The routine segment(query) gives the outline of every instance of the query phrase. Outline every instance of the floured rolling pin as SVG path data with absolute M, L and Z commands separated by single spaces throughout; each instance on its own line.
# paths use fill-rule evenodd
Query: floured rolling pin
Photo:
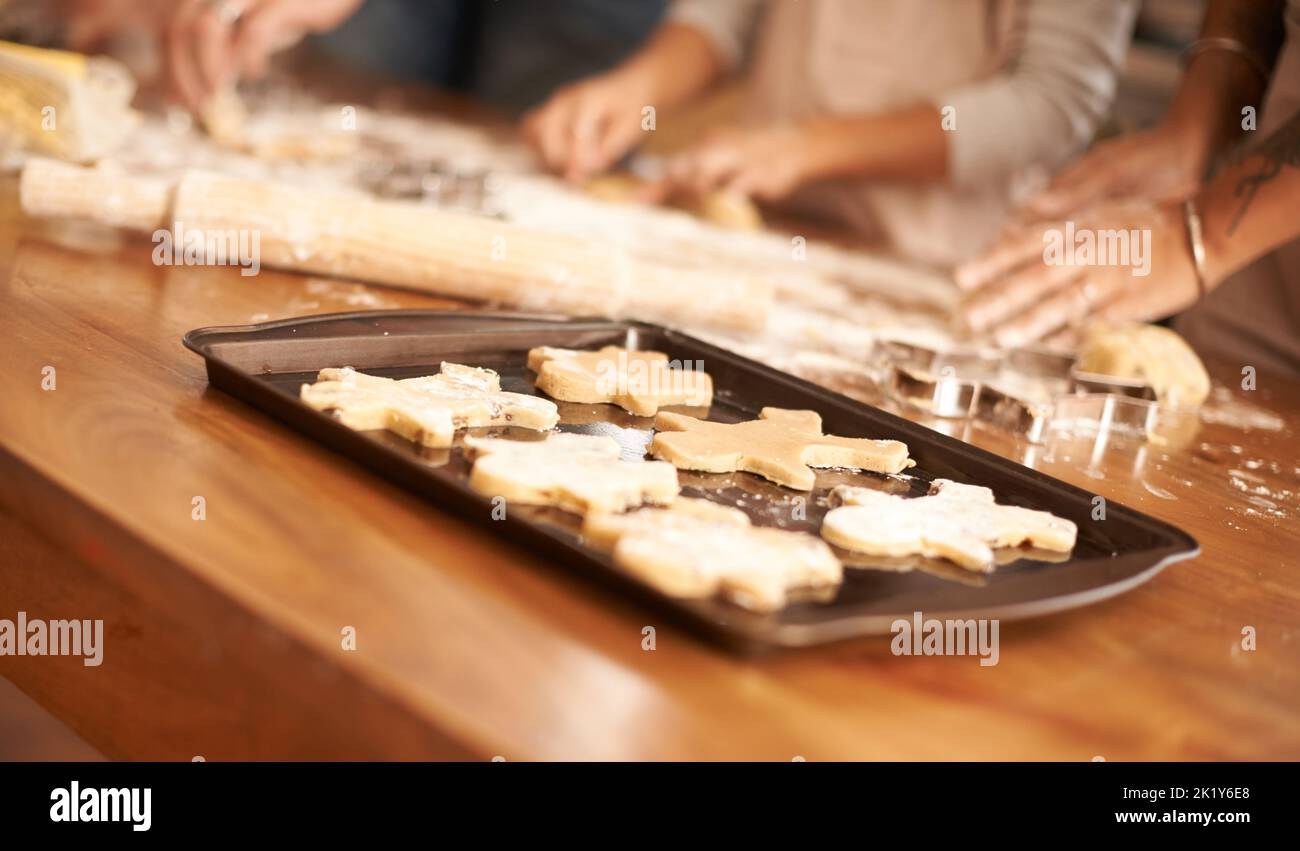
M 191 171 L 173 183 L 127 175 L 109 168 L 85 168 L 48 160 L 31 160 L 23 170 L 19 189 L 24 212 L 39 217 L 74 217 L 149 233 L 179 225 L 185 232 L 217 233 L 250 229 L 258 234 L 262 266 L 342 277 L 536 311 L 641 319 L 668 323 L 691 322 L 741 329 L 762 328 L 772 301 L 772 282 L 754 276 L 674 267 L 634 258 L 619 248 L 589 240 L 524 228 L 484 217 L 349 194 Z

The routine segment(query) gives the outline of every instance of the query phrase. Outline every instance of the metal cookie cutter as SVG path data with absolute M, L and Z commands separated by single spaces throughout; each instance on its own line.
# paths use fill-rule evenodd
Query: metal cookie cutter
M 950 369 L 938 375 L 901 365 L 894 365 L 889 374 L 889 391 L 895 400 L 923 411 L 937 417 L 962 419 L 971 416 L 979 400 L 982 387 L 978 381 L 959 378 Z
M 1094 373 L 1083 372 L 1076 369 L 1072 373 L 1073 382 L 1072 387 L 1073 392 L 1085 394 L 1112 394 L 1150 401 L 1157 400 L 1154 388 L 1142 381 Z
M 1040 402 L 1023 399 L 989 385 L 983 385 L 977 402 L 976 416 L 981 421 L 1024 437 L 1031 442 L 1041 442 L 1053 417 L 1054 405 L 1050 402 Z
M 895 366 L 902 366 L 924 372 L 953 375 L 968 380 L 984 380 L 998 376 L 1005 353 L 997 349 L 983 348 L 958 348 L 941 351 L 910 343 L 885 339 L 878 344 L 880 357 Z
M 1017 435 L 1035 443 L 1042 441 L 1052 418 L 1054 397 L 1073 388 L 1074 355 L 1049 350 L 1029 347 L 1005 350 L 997 380 L 985 383 L 977 409 L 977 416 L 980 421 Z
M 1113 393 L 1081 393 L 1058 396 L 1054 403 L 1050 429 L 1103 433 L 1107 432 L 1148 439 L 1158 424 L 1158 406 L 1154 400 Z
M 962 347 L 942 351 L 902 341 L 881 341 L 876 358 L 888 366 L 888 391 L 898 401 L 939 417 L 956 418 L 972 417 L 1036 439 L 1040 436 L 1050 415 L 1049 400 L 1053 393 L 1068 390 L 1068 372 L 1074 360 L 1051 352 L 1028 349 L 1005 350 L 986 347 Z M 1033 393 L 1017 392 L 1029 382 L 1038 383 L 1041 399 L 1036 400 Z
M 1159 421 L 1160 408 L 1154 388 L 1142 381 L 1081 371 L 1076 368 L 1072 372 L 1071 393 L 1058 396 L 1054 401 L 1051 425 L 1052 430 L 1079 431 L 1098 434 L 1099 439 L 1107 433 L 1152 440 Z
M 1076 366 L 1076 359 L 1074 355 L 1052 350 L 1033 347 L 1007 349 L 1002 364 L 1002 375 L 1033 379 L 1057 385 L 1063 388 L 1072 382 Z
M 489 215 L 499 215 L 496 199 L 501 177 L 484 169 L 454 164 L 443 159 L 369 163 L 358 174 L 359 181 L 369 191 L 381 198 L 421 201 L 445 208 L 469 211 Z
M 877 365 L 886 366 L 887 391 L 900 402 L 939 417 L 972 418 L 1024 437 L 1031 442 L 1041 442 L 1049 428 L 1086 425 L 1093 429 L 1113 429 L 1148 437 L 1158 415 L 1153 388 L 1143 382 L 1079 371 L 1074 355 L 1035 347 L 1008 349 L 966 347 L 943 351 L 900 341 L 882 341 L 877 350 Z

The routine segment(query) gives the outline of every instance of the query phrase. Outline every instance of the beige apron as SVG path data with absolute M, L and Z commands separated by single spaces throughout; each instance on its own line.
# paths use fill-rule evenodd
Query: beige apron
M 1003 69 L 1011 48 L 1016 16 L 1012 0 L 948 0 L 939 12 L 935 4 L 910 0 L 783 0 L 768 4 L 759 32 L 753 76 L 750 117 L 757 123 L 791 123 L 817 115 L 878 113 L 931 101 L 941 93 L 990 76 Z M 847 224 L 870 241 L 880 241 L 907 256 L 945 266 L 973 256 L 993 238 L 1013 201 L 1015 178 L 1005 183 L 962 192 L 946 186 L 855 181 L 816 186 L 798 194 L 791 202 L 790 211 Z
M 1261 385 L 1270 373 L 1300 380 L 1300 240 L 1283 246 L 1227 279 L 1200 303 L 1179 316 L 1174 325 L 1199 351 L 1236 365 L 1256 367 Z M 1289 0 L 1286 19 L 1286 41 L 1273 74 L 1271 86 L 1265 98 L 1258 133 L 1268 135 L 1300 110 L 1300 0 Z

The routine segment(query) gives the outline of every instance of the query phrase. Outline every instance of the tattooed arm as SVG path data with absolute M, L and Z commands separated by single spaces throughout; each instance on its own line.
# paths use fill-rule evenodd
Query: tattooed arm
M 1300 234 L 1300 167 L 1300 119 L 1294 118 L 1257 148 L 1235 159 L 1208 184 L 1201 184 L 1209 165 L 1242 135 L 1243 107 L 1257 105 L 1265 90 L 1264 72 L 1274 67 L 1283 37 L 1284 0 L 1262 0 L 1247 3 L 1211 0 L 1201 34 L 1202 39 L 1231 39 L 1241 44 L 1252 58 L 1224 48 L 1197 52 L 1186 68 L 1180 90 L 1164 121 L 1153 129 L 1103 143 L 1062 174 L 1029 207 L 996 245 L 955 272 L 958 284 L 973 293 L 962 309 L 969 328 L 1007 343 L 1023 342 L 1088 317 L 1150 319 L 1168 315 L 1192 304 L 1199 294 L 1179 203 L 1195 195 L 1202 218 L 1207 252 L 1206 286 L 1214 287 L 1234 271 Z M 1136 227 L 1151 234 L 1151 275 L 1139 285 L 1126 273 L 1110 274 L 1102 270 L 1072 270 L 1040 264 L 1043 233 L 1065 220 L 1096 228 Z
M 1243 134 L 1243 107 L 1260 105 L 1268 82 L 1260 72 L 1273 70 L 1283 43 L 1285 0 L 1257 0 L 1245 4 L 1238 0 L 1215 0 L 1208 6 L 1200 40 L 1228 39 L 1240 43 L 1253 57 L 1253 61 L 1231 51 L 1209 50 L 1196 53 L 1188 62 L 1179 91 L 1165 121 L 1184 125 L 1184 141 L 1196 146 L 1203 173 L 1210 162 L 1234 144 Z
M 1205 220 L 1210 284 L 1217 284 L 1222 278 L 1282 244 L 1300 237 L 1300 126 L 1299 111 L 1258 145 L 1246 148 L 1203 189 L 1197 200 Z
M 1179 89 L 1162 122 L 1153 128 L 1098 144 L 1092 151 L 1056 176 L 1050 187 L 1027 204 L 1026 218 L 1062 218 L 1095 203 L 1113 199 L 1139 197 L 1151 201 L 1182 200 L 1197 190 L 1212 162 L 1235 143 L 1243 132 L 1243 108 L 1259 106 L 1268 82 L 1261 73 L 1272 69 L 1282 44 L 1285 0 L 1211 0 L 1199 37 L 1206 42 L 1222 39 L 1238 42 L 1252 58 L 1224 48 L 1201 50 L 1188 60 Z
M 1205 285 L 1208 290 L 1219 286 L 1226 278 L 1284 244 L 1300 239 L 1300 140 L 1300 111 L 1258 146 L 1237 158 L 1203 187 L 1194 200 L 1202 219 L 1206 256 Z M 1166 204 L 1161 212 L 1164 223 L 1153 229 L 1154 256 L 1151 275 L 1138 286 L 1127 280 L 1115 299 L 1093 310 L 1093 317 L 1115 320 L 1150 320 L 1169 315 L 1189 306 L 1197 297 L 1195 267 L 1190 261 L 1190 246 L 1178 204 Z M 1161 261 L 1160 245 L 1172 246 Z

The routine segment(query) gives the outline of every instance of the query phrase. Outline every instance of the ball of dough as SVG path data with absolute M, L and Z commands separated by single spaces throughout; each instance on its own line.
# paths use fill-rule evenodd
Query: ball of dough
M 1153 387 L 1160 403 L 1175 407 L 1198 407 L 1205 401 L 1210 391 L 1210 378 L 1201 360 L 1187 342 L 1175 332 L 1165 327 L 1138 323 L 1098 324 L 1088 329 L 1078 357 L 1078 368 L 1085 371 L 1143 381 Z
M 623 173 L 607 173 L 588 180 L 584 187 L 585 192 L 591 197 L 599 200 L 616 203 L 630 202 L 636 198 L 637 194 L 644 186 L 645 182 L 634 175 Z
M 723 190 L 716 190 L 695 198 L 685 208 L 704 220 L 726 228 L 741 230 L 760 230 L 763 225 L 762 217 L 754 203 L 746 196 Z

